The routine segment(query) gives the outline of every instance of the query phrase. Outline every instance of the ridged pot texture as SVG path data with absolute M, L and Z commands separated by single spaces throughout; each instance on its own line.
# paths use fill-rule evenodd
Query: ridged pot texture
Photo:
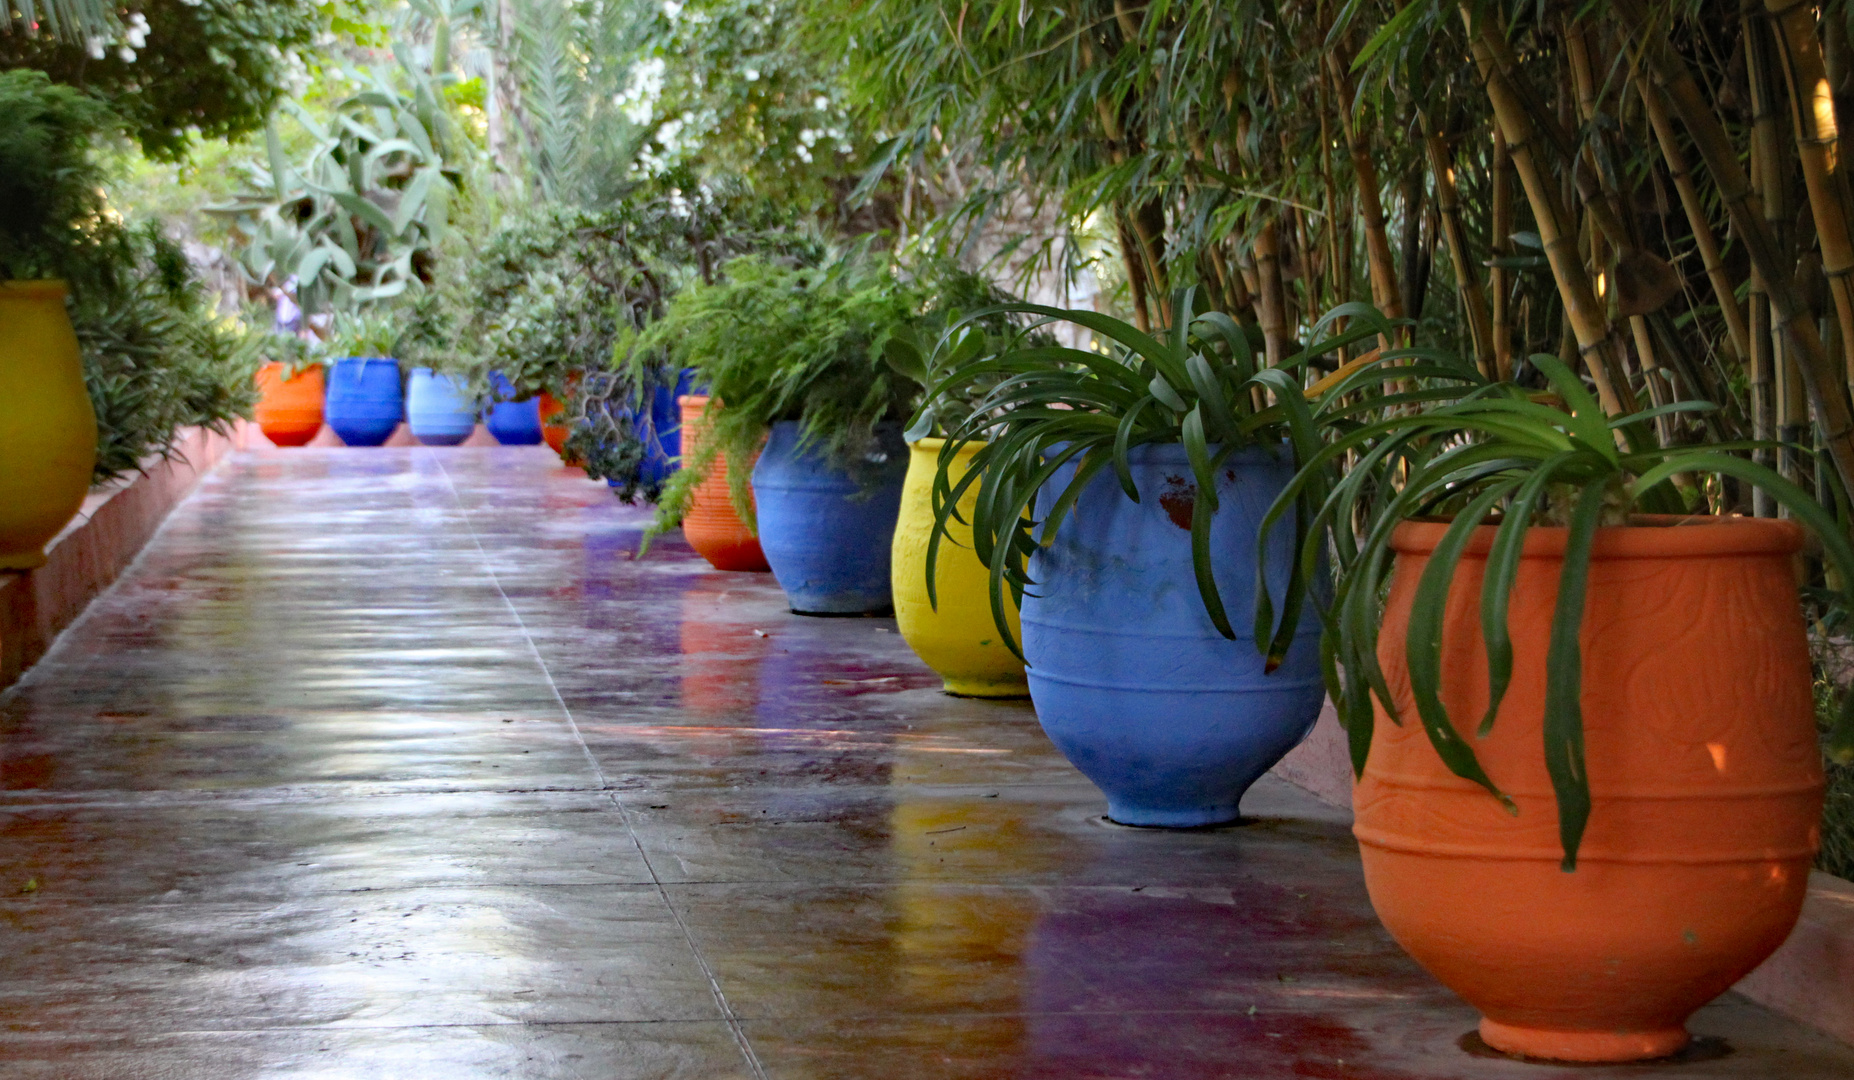
M 920 659 L 942 677 L 945 690 L 954 695 L 993 698 L 1025 697 L 1028 693 L 1022 661 L 1009 649 L 993 618 L 989 596 L 987 568 L 972 551 L 971 526 L 953 517 L 936 559 L 936 605 L 928 594 L 926 580 L 927 553 L 934 527 L 932 491 L 945 439 L 929 438 L 913 442 L 892 552 L 892 586 L 898 630 Z M 982 444 L 966 443 L 955 458 L 948 482 L 958 483 Z M 979 494 L 976 484 L 959 503 L 960 515 L 969 523 Z M 1013 635 L 1020 630 L 1016 607 L 1006 592 L 1007 618 Z
M 730 499 L 726 455 L 718 455 L 707 476 L 693 493 L 682 523 L 685 538 L 692 548 L 719 571 L 765 571 L 769 569 L 757 535 L 742 521 Z M 684 461 L 691 460 L 699 451 L 704 430 L 702 418 L 710 399 L 702 395 L 683 395 L 678 400 L 681 416 L 681 450 Z
M 393 433 L 404 416 L 404 400 L 397 361 L 387 358 L 345 358 L 336 361 L 329 369 L 324 411 L 325 421 L 345 445 L 370 447 L 382 445 Z
M 23 570 L 45 565 L 44 547 L 80 509 L 91 484 L 98 435 L 96 418 L 86 387 L 80 349 L 65 308 L 66 285 L 57 281 L 0 281 L 0 570 Z
M 1093 476 L 1053 543 L 1032 556 L 1021 616 L 1030 691 L 1041 723 L 1059 750 L 1106 793 L 1110 819 L 1124 824 L 1183 827 L 1234 821 L 1244 791 L 1309 733 L 1325 697 L 1317 653 L 1318 623 L 1309 607 L 1283 664 L 1268 675 L 1251 631 L 1259 522 L 1294 472 L 1290 456 L 1255 447 L 1233 453 L 1217 476 L 1220 505 L 1211 529 L 1212 559 L 1219 590 L 1238 638 L 1224 639 L 1205 610 L 1193 568 L 1190 526 L 1198 490 L 1181 444 L 1134 447 L 1129 460 L 1142 501 L 1128 500 L 1111 468 Z M 1289 578 L 1295 546 L 1291 524 L 1269 537 L 1269 582 L 1278 598 Z M 1039 496 L 1039 517 L 1057 496 L 1070 472 L 1064 470 Z
M 456 379 L 449 375 L 437 373 L 430 368 L 416 367 L 411 372 L 407 387 L 406 418 L 412 434 L 423 445 L 455 446 L 467 440 L 474 430 L 476 422 L 476 409 Z
M 1566 530 L 1536 527 L 1529 534 L 1508 618 L 1516 656 L 1512 682 L 1490 735 L 1474 736 L 1489 697 L 1478 601 L 1492 527 L 1475 538 L 1455 574 L 1443 634 L 1442 700 L 1492 779 L 1518 806 L 1513 816 L 1482 789 L 1447 772 L 1416 718 L 1406 667 L 1406 634 L 1417 582 L 1445 525 L 1407 522 L 1393 536 L 1396 560 L 1378 656 L 1405 721 L 1399 727 L 1379 711 L 1366 769 L 1355 791 L 1355 827 L 1372 902 L 1389 931 L 1419 962 L 1483 1013 L 1482 1037 L 1497 1049 L 1548 1059 L 1615 1062 L 1664 1056 L 1686 1045 L 1685 1018 L 1749 972 L 1783 942 L 1798 917 L 1817 840 L 1824 786 L 1814 719 L 1809 655 L 1792 563 L 1802 531 L 1786 520 L 1696 518 L 1598 530 L 1581 633 L 1585 754 L 1593 804 L 1574 873 L 1562 870 L 1557 808 L 1543 758 L 1544 669 Z
M 254 418 L 265 437 L 278 447 L 302 446 L 313 440 L 322 427 L 324 418 L 325 375 L 321 364 L 307 365 L 286 379 L 287 365 L 280 362 L 268 362 L 261 367 L 254 377 L 260 398 L 254 409 Z
M 877 425 L 878 450 L 860 464 L 857 477 L 829 458 L 816 446 L 801 447 L 797 422 L 775 423 L 753 473 L 761 548 L 793 611 L 802 614 L 865 614 L 886 611 L 891 605 L 891 552 L 908 454 L 897 423 Z

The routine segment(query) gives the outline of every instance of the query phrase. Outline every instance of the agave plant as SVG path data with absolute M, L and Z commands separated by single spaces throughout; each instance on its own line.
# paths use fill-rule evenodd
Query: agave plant
M 1377 654 L 1380 608 L 1395 526 L 1416 516 L 1448 516 L 1453 520 L 1419 579 L 1407 633 L 1408 675 L 1418 714 L 1431 743 L 1451 771 L 1509 801 L 1480 766 L 1472 745 L 1460 737 L 1440 699 L 1443 617 L 1454 571 L 1477 526 L 1497 523 L 1482 584 L 1480 613 L 1488 664 L 1490 698 L 1478 731 L 1491 730 L 1511 677 L 1515 657 L 1506 618 L 1527 531 L 1538 524 L 1568 528 L 1546 662 L 1545 759 L 1557 799 L 1565 870 L 1573 869 L 1591 804 L 1583 755 L 1580 632 L 1592 545 L 1599 526 L 1627 524 L 1632 513 L 1686 513 L 1688 505 L 1673 481 L 1708 475 L 1731 478 L 1764 491 L 1819 537 L 1827 560 L 1845 582 L 1854 580 L 1854 547 L 1833 515 L 1803 489 L 1737 453 L 1766 447 L 1753 442 L 1666 446 L 1655 441 L 1653 420 L 1673 412 L 1711 411 L 1709 402 L 1678 402 L 1611 418 L 1575 374 L 1554 356 L 1530 357 L 1551 390 L 1541 395 L 1504 382 L 1486 382 L 1456 400 L 1352 425 L 1308 458 L 1264 519 L 1263 534 L 1294 514 L 1301 539 L 1300 586 L 1324 557 L 1334 557 L 1334 591 L 1323 611 L 1322 659 L 1327 683 L 1347 731 L 1355 770 L 1362 774 L 1374 727 L 1373 695 L 1392 718 L 1401 722 Z M 1832 744 L 1836 754 L 1854 753 L 1854 695 L 1849 695 Z M 1270 615 L 1265 601 L 1258 613 L 1258 633 Z
M 1459 386 L 1480 381 L 1474 370 L 1443 354 L 1411 349 L 1381 354 L 1402 362 L 1394 369 L 1369 368 L 1362 356 L 1306 387 L 1308 364 L 1370 339 L 1393 334 L 1395 324 L 1364 303 L 1340 305 L 1313 326 L 1314 343 L 1267 367 L 1249 330 L 1224 312 L 1193 312 L 1194 291 L 1182 290 L 1172 298 L 1173 324 L 1156 336 L 1100 313 L 1015 303 L 973 315 L 967 322 L 1001 313 L 1038 319 L 1015 344 L 1000 351 L 972 351 L 966 338 L 949 333 L 934 382 L 916 419 L 916 428 L 938 416 L 948 432 L 934 486 L 935 525 L 925 564 L 932 569 L 961 499 L 978 484 L 972 522 L 974 553 L 989 567 L 993 618 L 1013 651 L 1019 648 L 1006 620 L 1005 587 L 1019 600 L 1028 586 L 1027 556 L 1052 540 L 1089 480 L 1111 465 L 1128 499 L 1141 501 L 1127 457 L 1131 448 L 1148 443 L 1183 443 L 1197 481 L 1191 529 L 1197 583 L 1209 617 L 1225 637 L 1236 637 L 1215 580 L 1209 544 L 1210 524 L 1219 507 L 1213 476 L 1231 454 L 1250 445 L 1270 446 L 1304 461 L 1322 452 L 1324 426 L 1347 421 L 1362 405 L 1346 396 L 1388 379 L 1426 386 L 1371 396 L 1371 407 L 1403 406 L 1460 396 Z M 1257 635 L 1277 664 L 1292 638 L 1313 567 L 1297 564 L 1283 620 Z M 1035 339 L 1034 330 L 1054 321 L 1073 322 L 1093 332 L 1105 351 L 1095 353 Z M 971 443 L 980 443 L 964 476 L 951 482 L 948 468 Z M 1040 493 L 1053 484 L 1061 487 L 1040 520 L 1032 517 Z M 955 423 L 947 403 L 970 401 Z M 938 601 L 931 569 L 928 596 Z

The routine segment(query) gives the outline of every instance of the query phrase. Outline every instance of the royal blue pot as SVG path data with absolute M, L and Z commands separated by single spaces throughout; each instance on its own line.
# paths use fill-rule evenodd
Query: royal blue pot
M 1251 635 L 1258 526 L 1267 509 L 1295 472 L 1285 450 L 1276 458 L 1260 447 L 1238 451 L 1218 472 L 1219 507 L 1210 532 L 1215 579 L 1238 640 L 1221 637 L 1205 610 L 1193 569 L 1190 523 L 1197 488 L 1182 444 L 1134 447 L 1129 460 L 1142 501 L 1128 500 L 1111 468 L 1089 482 L 1052 545 L 1033 554 L 1021 609 L 1023 646 L 1031 695 L 1043 728 L 1066 757 L 1107 794 L 1109 818 L 1128 825 L 1186 827 L 1234 821 L 1244 791 L 1308 734 L 1325 697 L 1318 661 L 1318 620 L 1311 610 L 1305 612 L 1284 663 L 1270 675 Z M 1268 548 L 1268 577 L 1272 596 L 1281 597 L 1294 558 L 1292 523 L 1273 529 Z M 1061 492 L 1071 467 L 1043 490 L 1040 507 Z
M 799 425 L 794 422 L 776 423 L 752 473 L 761 545 L 768 563 L 794 612 L 802 614 L 857 614 L 878 612 L 891 607 L 890 554 L 909 454 L 898 424 L 877 426 L 879 450 L 857 468 L 858 477 L 829 461 L 818 446 L 799 448 Z
M 379 446 L 389 438 L 403 417 L 404 407 L 399 367 L 395 360 L 384 358 L 351 358 L 336 360 L 328 372 L 324 420 L 347 446 Z
M 498 372 L 491 372 L 489 378 L 496 400 L 485 413 L 485 426 L 500 445 L 538 445 L 542 440 L 538 398 L 532 397 L 520 400 L 509 400 L 516 396 L 512 384 Z
M 681 454 L 680 431 L 681 417 L 678 398 L 691 392 L 694 368 L 681 369 L 675 388 L 658 387 L 653 394 L 648 412 L 649 426 L 643 423 L 643 409 L 626 410 L 645 444 L 644 458 L 639 467 L 638 482 L 647 487 L 661 486 L 680 465 L 679 459 Z M 612 487 L 620 486 L 617 480 L 607 480 Z
M 421 443 L 427 445 L 453 446 L 464 442 L 474 430 L 476 419 L 475 406 L 452 376 L 434 373 L 431 368 L 417 367 L 411 371 L 406 398 L 406 417 L 412 435 Z

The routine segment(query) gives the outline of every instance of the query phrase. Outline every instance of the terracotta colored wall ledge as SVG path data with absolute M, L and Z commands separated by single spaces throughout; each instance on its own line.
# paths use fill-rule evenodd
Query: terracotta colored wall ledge
M 29 572 L 0 572 L 0 689 L 12 684 L 47 651 L 59 633 L 77 619 L 91 600 L 107 588 L 132 561 L 174 507 L 192 491 L 200 479 L 249 436 L 242 425 L 229 438 L 194 428 L 179 439 L 173 459 L 152 458 L 144 464 L 145 471 L 93 489 L 78 514 L 47 547 L 48 564 Z
M 1766 1007 L 1810 1025 L 1845 1042 L 1854 1044 L 1854 884 L 1816 871 L 1798 925 L 1784 945 L 1759 968 L 1736 985 L 1735 991 Z M 1311 735 L 1274 768 L 1274 774 L 1335 805 L 1351 809 L 1352 777 L 1346 736 L 1329 699 Z

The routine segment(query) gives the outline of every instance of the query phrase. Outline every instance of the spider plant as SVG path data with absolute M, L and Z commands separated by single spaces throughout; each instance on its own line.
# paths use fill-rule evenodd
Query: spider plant
M 1408 673 L 1417 713 L 1432 745 L 1452 772 L 1483 787 L 1513 811 L 1515 806 L 1484 772 L 1470 743 L 1454 727 L 1440 698 L 1444 612 L 1454 572 L 1477 526 L 1496 524 L 1479 601 L 1491 697 L 1477 732 L 1490 732 L 1512 675 L 1514 654 L 1506 616 L 1529 528 L 1556 525 L 1568 530 L 1547 652 L 1543 749 L 1558 808 L 1564 870 L 1574 870 L 1591 803 L 1583 755 L 1580 632 L 1592 546 L 1599 527 L 1627 524 L 1633 512 L 1684 513 L 1688 508 L 1674 481 L 1712 474 L 1762 489 L 1819 537 L 1826 559 L 1845 582 L 1854 580 L 1854 547 L 1834 516 L 1800 487 L 1735 453 L 1767 446 L 1753 441 L 1665 447 L 1653 439 L 1653 419 L 1677 411 L 1704 412 L 1716 407 L 1706 402 L 1679 402 L 1611 418 L 1572 371 L 1555 357 L 1540 354 L 1530 361 L 1549 383 L 1550 393 L 1536 394 L 1506 382 L 1488 382 L 1454 401 L 1358 423 L 1303 460 L 1301 470 L 1264 518 L 1263 534 L 1292 514 L 1301 543 L 1301 584 L 1326 555 L 1335 558 L 1332 599 L 1323 609 L 1322 662 L 1326 680 L 1348 734 L 1354 770 L 1362 774 L 1373 734 L 1373 695 L 1394 721 L 1402 723 L 1376 653 L 1383 592 L 1395 526 L 1418 516 L 1453 518 L 1419 579 L 1407 632 Z M 1854 695 L 1850 695 L 1832 743 L 1839 755 L 1854 752 Z M 1268 622 L 1268 603 L 1258 600 L 1258 629 Z
M 1403 362 L 1393 370 L 1370 367 L 1362 356 L 1306 387 L 1307 365 L 1367 339 L 1392 335 L 1395 324 L 1364 303 L 1335 307 L 1312 328 L 1313 343 L 1267 367 L 1249 330 L 1224 312 L 1195 312 L 1193 290 L 1181 290 L 1172 298 L 1173 323 L 1155 335 L 1104 314 L 1027 304 L 1002 305 L 997 311 L 1035 320 L 1003 349 L 972 353 L 954 328 L 941 351 L 951 350 L 916 417 L 916 426 L 937 419 L 948 431 L 934 485 L 935 524 L 927 555 L 929 597 L 937 603 L 933 569 L 957 506 L 975 484 L 979 485 L 971 521 L 975 554 L 989 567 L 991 611 L 1005 642 L 1022 657 L 1006 619 L 1005 587 L 1018 602 L 1031 581 L 1027 559 L 1041 545 L 1049 545 L 1087 484 L 1110 466 L 1129 500 L 1142 499 L 1128 461 L 1132 448 L 1153 443 L 1183 443 L 1198 487 L 1190 522 L 1195 576 L 1208 615 L 1225 638 L 1237 637 L 1218 591 L 1209 543 L 1211 521 L 1219 510 L 1214 477 L 1232 453 L 1254 444 L 1306 460 L 1321 452 L 1323 425 L 1342 421 L 1362 407 L 1349 392 L 1372 390 L 1371 407 L 1410 405 L 1459 395 L 1458 385 L 1480 380 L 1472 369 L 1445 355 L 1412 348 L 1385 354 Z M 1293 637 L 1313 568 L 1296 562 L 1281 628 L 1257 636 L 1277 664 Z M 1092 330 L 1102 352 L 1052 345 L 1035 331 L 1061 320 Z M 949 467 L 969 443 L 981 443 L 962 478 L 950 481 Z M 1377 384 L 1394 379 L 1400 384 L 1426 379 L 1424 388 L 1377 396 Z M 1046 487 L 1057 492 L 1039 521 L 1032 516 Z M 947 403 L 970 401 L 956 419 Z

